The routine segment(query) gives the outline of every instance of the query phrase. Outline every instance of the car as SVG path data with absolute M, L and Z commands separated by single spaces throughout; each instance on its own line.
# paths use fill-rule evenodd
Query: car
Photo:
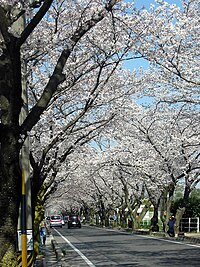
M 81 228 L 81 220 L 80 216 L 76 215 L 69 215 L 68 220 L 68 229 L 70 229 L 72 227 L 76 227 Z
M 60 215 L 54 215 L 50 216 L 50 228 L 54 227 L 58 227 L 62 228 L 62 216 Z

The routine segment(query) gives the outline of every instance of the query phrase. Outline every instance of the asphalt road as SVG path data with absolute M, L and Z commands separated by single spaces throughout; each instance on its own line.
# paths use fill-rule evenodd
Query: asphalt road
M 99 266 L 107 267 L 116 266 L 124 267 L 137 266 L 159 267 L 164 266 L 183 267 L 189 267 L 200 266 L 200 245 L 188 244 L 185 242 L 180 242 L 173 239 L 165 239 L 127 233 L 110 229 L 105 229 L 87 226 L 83 226 L 81 229 L 77 228 L 68 229 L 65 225 L 62 229 L 58 228 L 53 231 L 54 238 L 62 249 L 66 252 L 66 257 L 67 266 L 76 267 L 84 267 L 88 266 L 92 267 Z

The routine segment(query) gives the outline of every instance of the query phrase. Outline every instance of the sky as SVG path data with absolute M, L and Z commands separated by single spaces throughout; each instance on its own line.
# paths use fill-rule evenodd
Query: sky
M 138 8 L 143 8 L 141 7 L 145 6 L 145 8 L 149 8 L 151 6 L 149 5 L 155 2 L 154 0 L 135 0 L 136 6 Z M 183 0 L 163 0 L 166 2 L 170 4 L 172 4 L 181 5 L 182 1 Z

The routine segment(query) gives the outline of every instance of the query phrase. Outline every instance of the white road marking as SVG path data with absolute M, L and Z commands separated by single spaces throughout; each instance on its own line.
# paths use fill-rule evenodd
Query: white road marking
M 91 267 L 95 267 L 95 266 L 84 254 L 80 251 L 66 238 L 56 229 L 54 228 L 55 231 L 63 238 L 76 253 L 80 255 L 81 258 L 85 261 L 87 265 Z
M 166 239 L 162 238 L 154 237 L 150 236 L 152 237 L 148 236 L 142 236 L 145 238 L 160 240 L 171 243 L 179 244 L 193 247 L 197 247 L 200 248 L 200 245 L 196 244 L 198 245 L 195 244 L 192 244 L 179 241 Z M 136 235 L 139 236 L 141 235 Z
M 200 248 L 200 245 L 196 244 L 192 244 L 179 241 L 166 239 L 153 236 L 142 235 L 134 234 L 133 232 L 133 235 L 146 238 L 148 239 L 152 239 L 161 240 L 167 242 L 179 244 L 188 246 Z M 103 230 L 110 231 L 119 232 L 123 234 L 130 235 L 130 233 L 121 231 L 120 230 L 110 229 L 103 228 Z M 92 227 L 91 225 L 90 227 Z

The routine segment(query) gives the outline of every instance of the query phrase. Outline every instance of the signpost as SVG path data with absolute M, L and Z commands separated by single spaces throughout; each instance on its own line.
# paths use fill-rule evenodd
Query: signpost
M 22 193 L 21 206 L 19 211 L 18 228 L 18 248 L 21 252 L 22 260 L 22 267 L 28 267 L 28 260 L 27 250 L 33 250 L 33 246 L 29 245 L 29 241 L 32 239 L 33 244 L 32 221 L 31 197 L 31 188 L 30 173 L 29 150 L 29 141 L 28 136 L 25 141 L 21 150 L 21 157 L 22 181 Z M 20 119 L 19 123 L 22 124 L 26 117 L 28 112 L 28 99 L 27 95 L 26 76 L 26 62 L 22 60 L 21 69 L 21 73 L 22 95 L 23 105 L 21 110 Z M 13 30 L 20 35 L 23 30 L 25 26 L 25 16 L 21 16 L 13 25 Z
M 26 230 L 26 238 L 27 236 L 26 241 L 27 251 L 32 251 L 33 249 L 33 234 L 32 229 L 30 230 Z M 18 251 L 20 251 L 21 253 L 22 249 L 22 238 L 21 234 L 22 236 L 21 230 L 18 230 Z

